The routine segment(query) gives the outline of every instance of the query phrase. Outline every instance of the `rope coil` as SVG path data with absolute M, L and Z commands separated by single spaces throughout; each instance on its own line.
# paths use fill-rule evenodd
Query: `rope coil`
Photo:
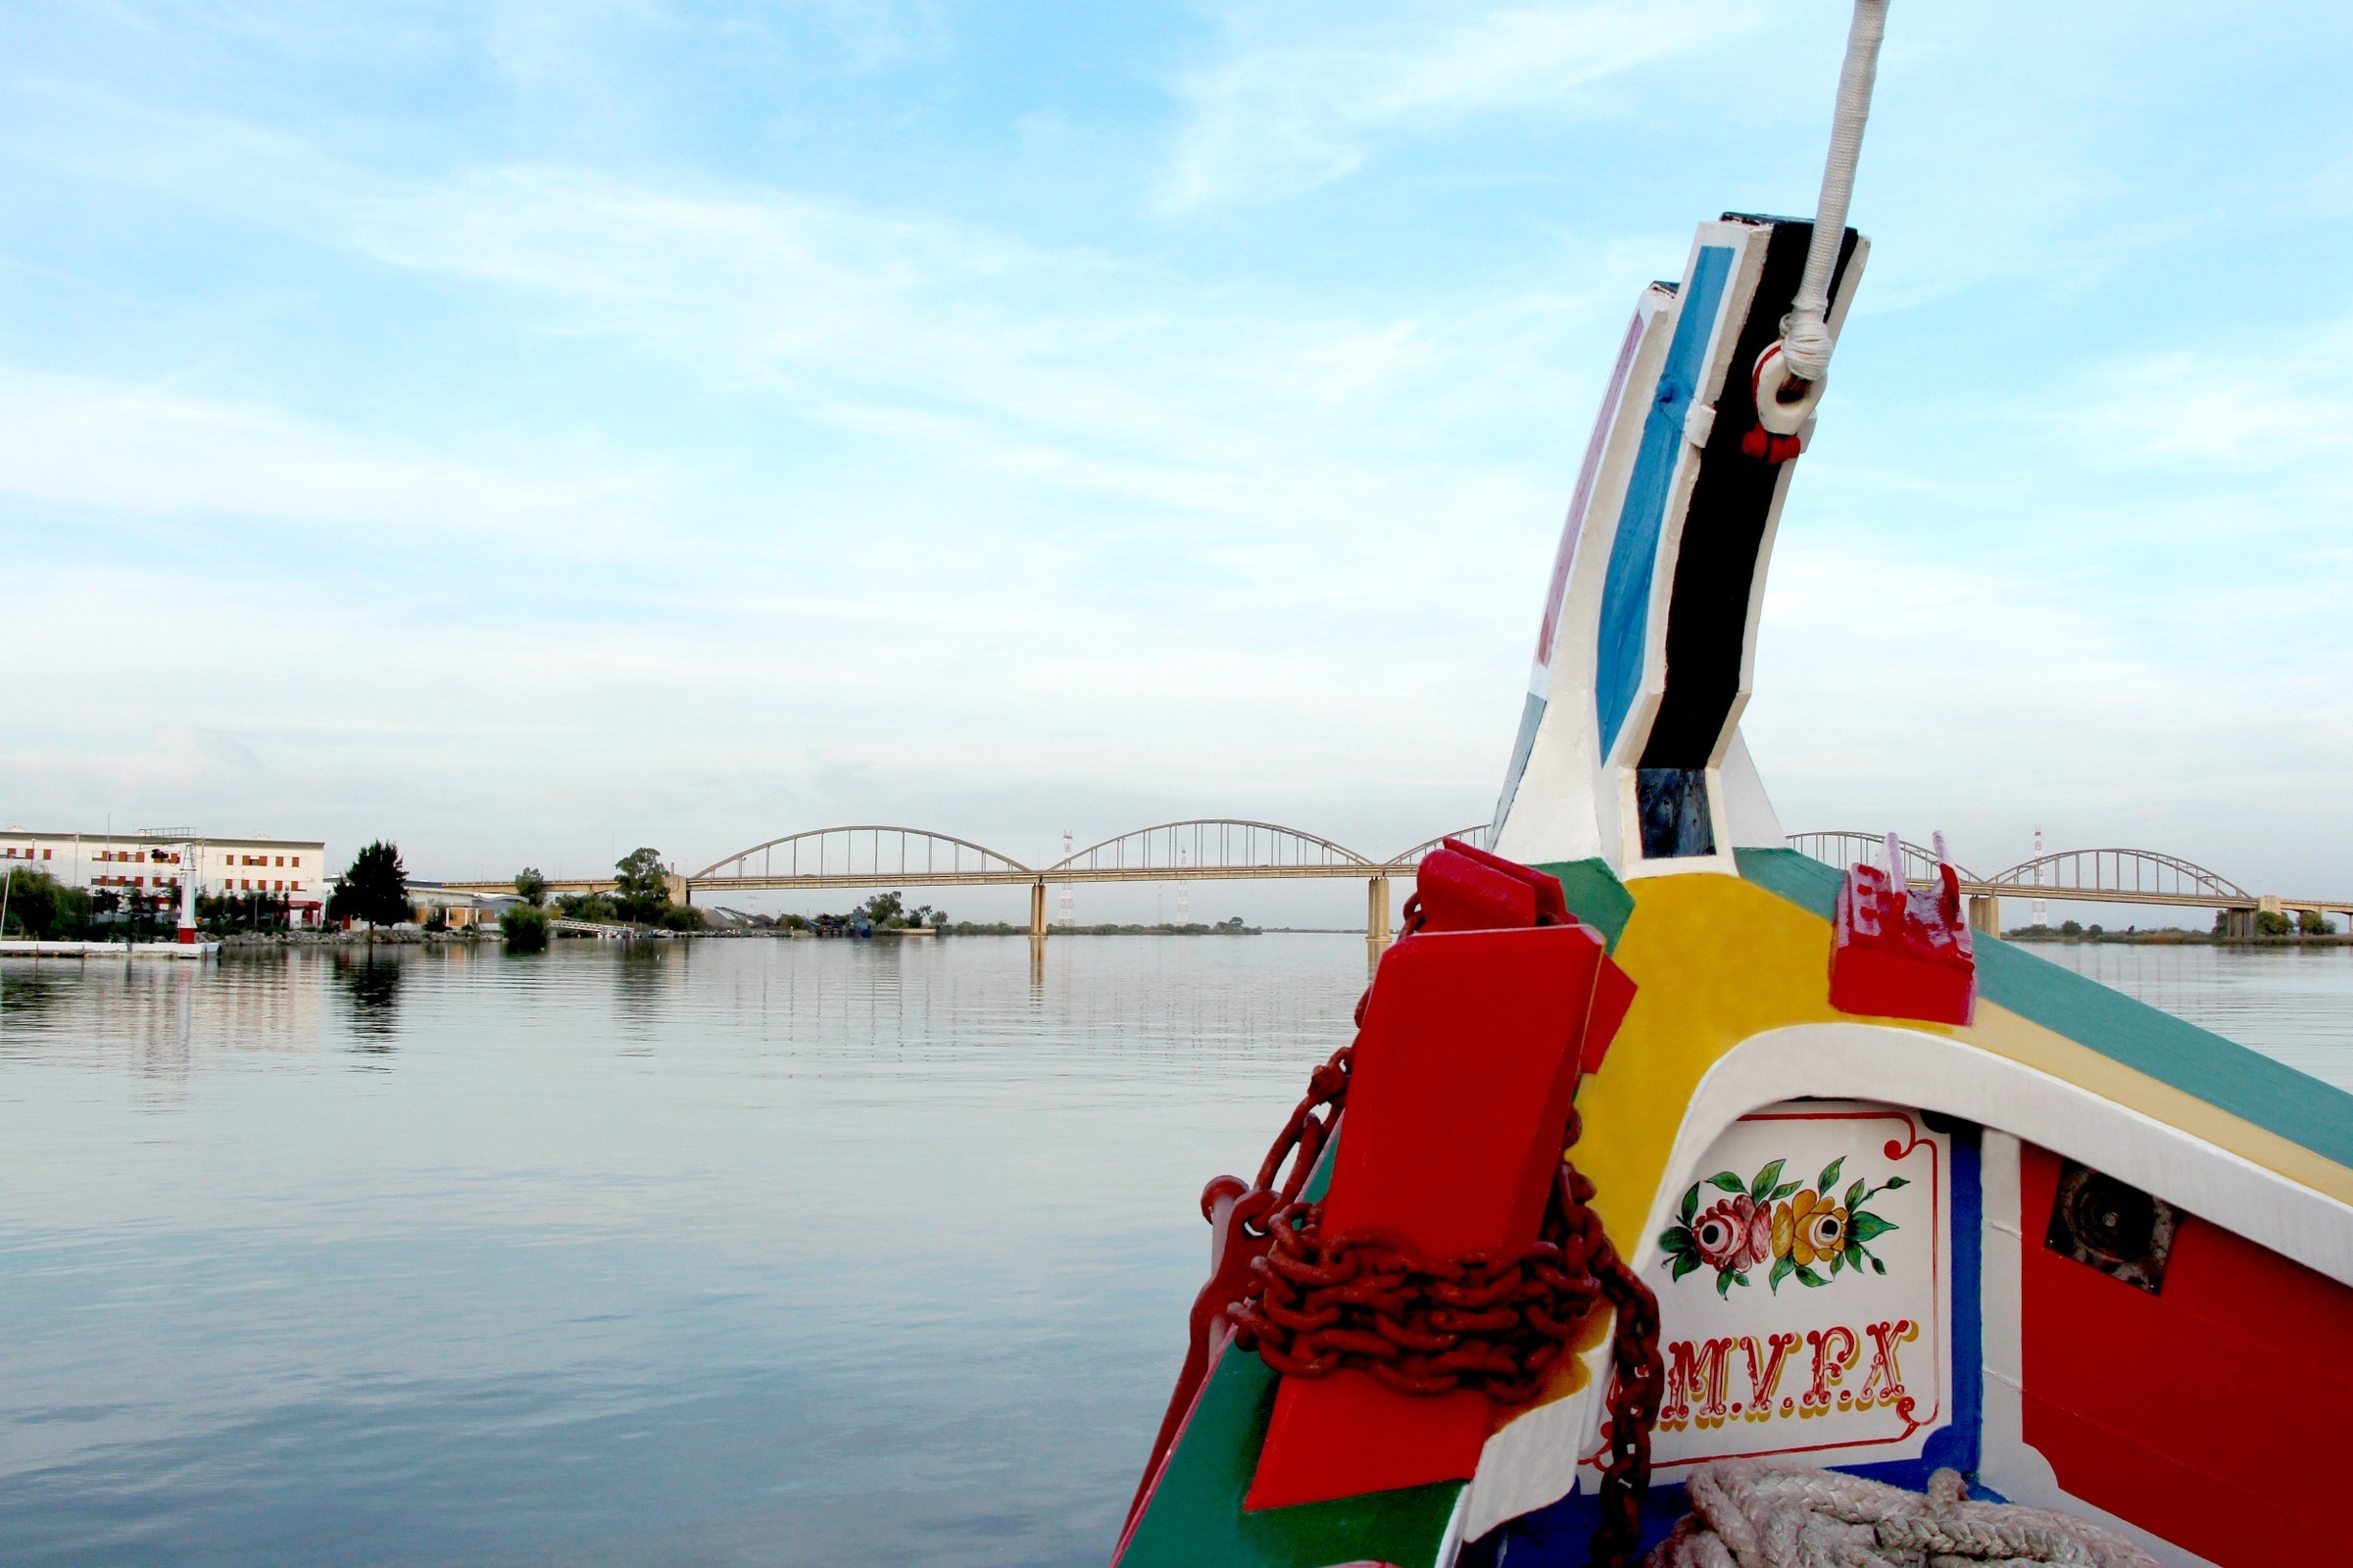
M 1647 1559 L 1648 1568 L 2032 1568 L 2046 1563 L 2081 1568 L 2158 1568 L 2156 1558 L 2117 1534 L 2065 1514 L 2019 1504 L 1971 1501 L 1961 1474 L 1948 1468 L 1933 1473 L 1926 1495 L 1847 1474 L 1758 1460 L 1726 1460 L 1699 1466 L 1690 1477 L 1691 1511 Z

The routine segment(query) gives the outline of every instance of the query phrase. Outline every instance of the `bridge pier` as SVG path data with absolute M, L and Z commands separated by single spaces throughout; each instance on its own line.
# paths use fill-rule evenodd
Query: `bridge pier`
M 1032 884 L 1031 893 L 1029 934 L 1033 942 L 1043 941 L 1048 936 L 1047 909 L 1047 893 L 1045 881 L 1041 879 Z
M 1969 900 L 1968 923 L 1972 930 L 1996 937 L 2000 937 L 2000 899 L 1998 895 L 1985 894 L 1972 894 Z
M 1391 914 L 1390 882 L 1387 876 L 1375 876 L 1368 879 L 1368 907 L 1366 937 L 1369 945 L 1376 954 L 1391 943 Z

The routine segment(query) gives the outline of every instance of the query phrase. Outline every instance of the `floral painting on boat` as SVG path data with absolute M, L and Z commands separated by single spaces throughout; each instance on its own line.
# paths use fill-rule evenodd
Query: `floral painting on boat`
M 1726 1297 L 1733 1287 L 1752 1285 L 1751 1272 L 1763 1266 L 1772 1293 L 1790 1277 L 1809 1289 L 1828 1285 L 1844 1271 L 1887 1273 L 1886 1264 L 1870 1250 L 1870 1242 L 1900 1227 L 1865 1207 L 1872 1198 L 1909 1185 L 1904 1177 L 1893 1177 L 1874 1188 L 1859 1177 L 1836 1195 L 1845 1156 L 1832 1159 L 1809 1187 L 1800 1180 L 1783 1181 L 1786 1159 L 1775 1159 L 1745 1181 L 1733 1170 L 1722 1170 L 1691 1187 L 1678 1208 L 1680 1223 L 1660 1234 L 1663 1261 L 1676 1281 L 1704 1267 L 1714 1270 L 1717 1295 Z

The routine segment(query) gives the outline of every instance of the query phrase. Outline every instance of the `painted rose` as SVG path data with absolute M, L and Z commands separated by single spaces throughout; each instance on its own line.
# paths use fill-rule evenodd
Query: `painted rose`
M 1789 1257 L 1801 1268 L 1829 1259 L 1843 1250 L 1848 1241 L 1848 1209 L 1812 1190 L 1801 1191 L 1776 1208 L 1772 1221 L 1772 1252 L 1775 1257 Z
M 1751 1270 L 1763 1267 L 1765 1285 L 1776 1294 L 1789 1279 L 1811 1290 L 1827 1286 L 1843 1271 L 1887 1274 L 1887 1265 L 1869 1250 L 1872 1240 L 1902 1227 L 1865 1205 L 1878 1196 L 1906 1188 L 1909 1179 L 1896 1176 L 1874 1188 L 1863 1177 L 1852 1180 L 1839 1198 L 1838 1184 L 1846 1159 L 1842 1154 L 1827 1163 L 1809 1187 L 1801 1179 L 1783 1181 L 1786 1159 L 1774 1159 L 1748 1178 L 1731 1169 L 1716 1171 L 1686 1189 L 1676 1212 L 1676 1222 L 1659 1233 L 1660 1263 L 1676 1282 L 1704 1268 L 1712 1271 L 1716 1295 L 1728 1298 L 1732 1287 L 1751 1285 Z M 1701 1197 L 1712 1188 L 1711 1204 L 1702 1212 Z
M 1745 1195 L 1721 1200 L 1695 1219 L 1691 1228 L 1702 1263 L 1720 1271 L 1745 1269 L 1763 1258 L 1770 1240 L 1770 1219 L 1763 1207 Z

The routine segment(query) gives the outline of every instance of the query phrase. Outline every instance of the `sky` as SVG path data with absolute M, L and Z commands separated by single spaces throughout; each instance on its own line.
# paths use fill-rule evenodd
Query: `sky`
M 0 545 L 7 563 L 0 817 L 38 830 L 156 824 L 401 845 L 413 875 L 593 874 L 642 843 L 689 870 L 780 833 L 858 821 L 942 829 L 1028 859 L 1171 817 L 1270 819 L 1380 856 L 1489 815 L 1513 735 L 1559 520 L 1619 334 L 1644 280 L 1680 273 L 1694 223 L 1725 210 L 1811 213 L 1848 11 L 1835 2 L 1035 4 L 21 0 L 0 8 Z M 1963 864 L 1989 871 L 2049 846 L 2138 845 L 2189 858 L 2260 891 L 2353 898 L 2353 316 L 2331 261 L 2353 234 L 2353 12 L 2331 5 L 1896 4 L 1851 216 L 1875 247 L 1772 563 L 1747 736 L 1787 828 L 1946 829 Z

